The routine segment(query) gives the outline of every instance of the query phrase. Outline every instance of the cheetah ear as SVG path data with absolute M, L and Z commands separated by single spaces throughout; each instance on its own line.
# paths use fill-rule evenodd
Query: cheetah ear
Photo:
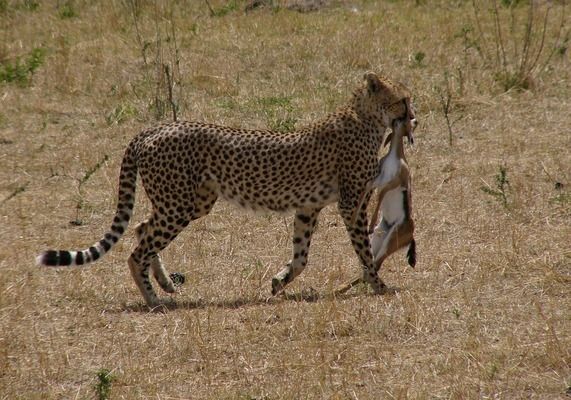
M 378 93 L 384 89 L 384 85 L 379 78 L 376 73 L 372 72 L 369 72 L 365 73 L 364 78 L 367 82 L 367 87 L 369 92 L 372 93 Z

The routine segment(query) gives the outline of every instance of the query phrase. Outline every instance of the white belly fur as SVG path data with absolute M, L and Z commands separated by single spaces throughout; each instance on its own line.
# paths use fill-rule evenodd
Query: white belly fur
M 405 217 L 405 211 L 403 207 L 403 200 L 404 192 L 405 188 L 399 187 L 386 193 L 383 199 L 381 207 L 382 214 L 382 218 L 390 225 L 400 221 L 402 222 Z

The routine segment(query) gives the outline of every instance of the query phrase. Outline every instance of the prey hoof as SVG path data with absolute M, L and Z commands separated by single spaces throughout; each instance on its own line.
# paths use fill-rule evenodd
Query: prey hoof
M 185 277 L 182 273 L 174 272 L 169 275 L 175 287 L 176 286 L 180 286 L 185 283 Z

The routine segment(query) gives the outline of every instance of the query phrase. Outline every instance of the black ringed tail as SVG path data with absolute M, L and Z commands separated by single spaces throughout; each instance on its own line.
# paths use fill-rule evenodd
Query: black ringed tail
M 36 261 L 37 265 L 50 266 L 73 266 L 84 265 L 96 261 L 112 249 L 112 248 L 119 240 L 125 231 L 128 225 L 132 215 L 134 205 L 137 171 L 137 166 L 133 156 L 132 146 L 128 146 L 123 159 L 120 171 L 117 208 L 110 230 L 100 240 L 84 250 L 71 251 L 65 250 L 48 250 L 43 252 L 37 256 Z

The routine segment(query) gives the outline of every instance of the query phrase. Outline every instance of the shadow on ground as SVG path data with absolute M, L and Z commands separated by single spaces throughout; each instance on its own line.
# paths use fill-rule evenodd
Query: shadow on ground
M 242 297 L 210 301 L 202 298 L 177 301 L 171 298 L 163 299 L 164 303 L 152 309 L 145 304 L 141 302 L 125 304 L 115 309 L 106 310 L 107 312 L 114 313 L 132 312 L 141 313 L 147 313 L 151 312 L 160 313 L 177 310 L 187 310 L 212 308 L 231 309 L 237 309 L 246 307 L 271 305 L 286 301 L 311 303 L 321 300 L 331 301 L 332 300 L 344 300 L 359 297 L 370 297 L 376 295 L 358 290 L 341 294 L 337 294 L 333 292 L 320 293 L 311 287 L 297 292 L 283 292 L 276 296 L 266 297 L 260 296 Z M 400 292 L 402 288 L 389 288 L 382 296 L 392 296 Z

